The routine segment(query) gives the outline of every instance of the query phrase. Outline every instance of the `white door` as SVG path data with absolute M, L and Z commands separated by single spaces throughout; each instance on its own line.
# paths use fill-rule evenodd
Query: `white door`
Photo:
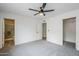
M 39 22 L 36 26 L 36 40 L 38 40 L 42 39 L 42 24 L 40 23 Z

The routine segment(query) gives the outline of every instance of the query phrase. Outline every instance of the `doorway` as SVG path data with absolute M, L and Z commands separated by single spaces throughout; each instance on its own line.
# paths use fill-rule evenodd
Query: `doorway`
M 14 46 L 15 44 L 15 37 L 14 39 L 15 33 L 15 23 L 14 19 L 9 19 L 5 18 L 4 21 L 4 48 L 9 48 Z
M 42 23 L 42 39 L 45 40 L 46 40 L 47 36 L 47 23 Z
M 68 18 L 63 20 L 63 43 L 65 46 L 75 48 L 76 46 L 76 17 L 71 17 L 73 18 Z

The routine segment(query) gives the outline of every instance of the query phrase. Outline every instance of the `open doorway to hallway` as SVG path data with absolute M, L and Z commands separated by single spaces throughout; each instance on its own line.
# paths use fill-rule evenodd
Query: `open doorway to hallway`
M 14 39 L 15 33 L 15 21 L 16 20 L 12 19 L 5 18 L 4 21 L 4 45 L 3 43 L 4 47 L 3 45 L 4 48 L 9 48 L 14 46 L 15 44 L 15 37 Z
M 71 48 L 75 48 L 76 46 L 76 17 L 71 17 L 73 18 L 68 18 L 63 20 L 63 42 L 64 46 L 71 47 Z
M 45 40 L 47 39 L 47 23 L 42 23 L 42 39 Z

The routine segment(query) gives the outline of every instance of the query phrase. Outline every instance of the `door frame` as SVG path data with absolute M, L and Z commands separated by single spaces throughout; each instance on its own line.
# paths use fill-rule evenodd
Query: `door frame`
M 75 18 L 75 22 L 76 21 L 76 17 L 70 17 L 68 18 L 63 19 L 62 23 L 63 25 L 62 26 L 63 28 L 62 28 L 63 40 L 63 44 L 64 46 L 64 20 L 68 19 L 72 19 Z M 75 49 L 76 47 L 76 39 L 75 41 Z
M 5 38 L 4 34 L 5 36 L 4 32 L 5 34 L 5 19 L 14 20 L 14 47 L 15 45 L 15 19 L 9 18 L 4 18 L 2 22 L 2 48 L 3 48 L 5 43 L 4 38 L 5 40 L 4 36 Z
M 46 25 L 46 39 L 44 40 L 47 40 L 47 22 L 44 22 L 42 24 L 42 40 L 43 38 L 43 24 L 45 23 Z

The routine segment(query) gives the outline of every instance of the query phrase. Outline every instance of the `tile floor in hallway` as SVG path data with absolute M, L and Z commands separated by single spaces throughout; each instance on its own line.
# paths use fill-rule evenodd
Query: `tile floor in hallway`
M 37 41 L 34 41 L 29 43 L 26 43 L 21 45 L 17 45 L 17 46 L 10 48 L 9 49 L 7 48 L 7 49 L 5 49 L 1 53 L 6 53 L 6 54 L 0 54 L 0 55 L 4 55 L 4 56 L 79 56 L 79 51 L 76 50 L 73 44 L 69 43 L 65 43 L 64 46 L 57 45 L 53 43 L 51 43 L 45 40 L 37 40 Z M 7 54 L 8 53 L 8 54 Z

